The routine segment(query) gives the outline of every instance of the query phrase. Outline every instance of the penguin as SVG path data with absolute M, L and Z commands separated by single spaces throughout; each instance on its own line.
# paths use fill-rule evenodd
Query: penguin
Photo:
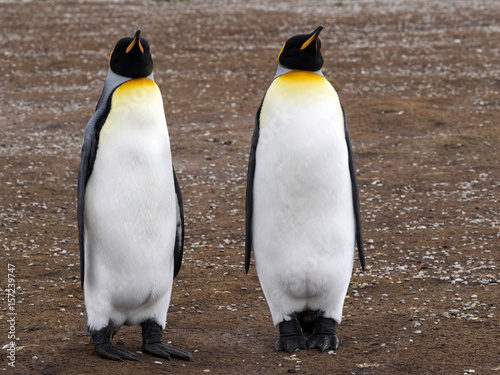
M 148 42 L 140 36 L 142 30 L 138 29 L 134 36 L 120 39 L 109 57 L 109 69 L 102 93 L 93 116 L 85 127 L 78 178 L 78 196 L 77 209 L 79 236 L 81 281 L 84 292 L 87 317 L 86 328 L 91 336 L 96 353 L 102 358 L 119 361 L 128 360 L 140 361 L 135 354 L 112 345 L 110 339 L 123 325 L 142 326 L 142 352 L 170 360 L 170 356 L 186 360 L 193 360 L 191 353 L 163 344 L 162 332 L 165 327 L 173 281 L 181 267 L 184 238 L 184 221 L 181 191 L 172 163 L 169 137 L 161 93 L 153 78 L 153 62 Z
M 356 244 L 363 271 L 365 262 L 361 228 L 360 204 L 354 162 L 345 113 L 335 90 L 322 73 L 323 60 L 319 35 L 324 26 L 319 25 L 312 33 L 292 36 L 283 46 L 279 54 L 277 72 L 257 111 L 249 158 L 247 181 L 246 208 L 245 273 L 249 270 L 252 248 L 258 276 L 271 313 L 274 325 L 279 327 L 279 337 L 275 344 L 275 350 L 292 352 L 299 349 L 337 350 L 341 342 L 336 335 L 336 325 L 341 322 L 343 306 L 352 271 Z

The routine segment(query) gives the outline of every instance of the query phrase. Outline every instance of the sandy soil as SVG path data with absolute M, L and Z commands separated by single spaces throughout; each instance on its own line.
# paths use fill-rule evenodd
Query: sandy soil
M 237 1 L 187 1 L 174 2 L 154 1 L 115 3 L 77 1 L 0 3 L 1 106 L 0 117 L 0 346 L 0 370 L 14 374 L 203 374 L 282 374 L 500 374 L 499 331 L 499 192 L 500 28 L 500 3 L 496 1 L 367 0 L 266 2 L 261 0 Z M 358 172 L 368 269 L 362 274 L 357 261 L 338 333 L 344 343 L 337 352 L 299 351 L 292 355 L 272 350 L 277 335 L 253 265 L 248 275 L 244 274 L 244 198 L 247 160 L 255 112 L 275 72 L 277 53 L 288 36 L 313 30 L 320 23 L 326 27 L 321 35 L 325 61 L 324 72 L 337 87 L 347 113 Z M 192 353 L 196 362 L 165 361 L 140 353 L 141 363 L 104 361 L 95 354 L 85 333 L 85 308 L 80 282 L 76 218 L 76 184 L 83 130 L 97 103 L 105 78 L 109 53 L 119 38 L 132 35 L 138 26 L 150 43 L 155 61 L 155 76 L 163 94 L 174 159 L 185 202 L 187 236 L 184 263 L 174 287 L 164 339 Z M 126 326 L 114 338 L 131 351 L 140 350 L 140 329 Z M 8 303 L 8 264 L 15 277 L 15 303 Z M 15 368 L 9 366 L 9 334 L 16 338 Z M 15 312 L 15 327 L 8 323 Z

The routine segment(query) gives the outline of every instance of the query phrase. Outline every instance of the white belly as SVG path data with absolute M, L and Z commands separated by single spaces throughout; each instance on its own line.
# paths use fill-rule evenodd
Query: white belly
M 169 139 L 160 96 L 159 101 L 144 103 L 142 112 L 125 108 L 112 112 L 101 132 L 99 146 L 92 174 L 87 184 L 85 195 L 85 296 L 90 326 L 98 329 L 106 320 L 112 321 L 117 325 L 126 324 L 137 324 L 142 317 L 136 316 L 143 307 L 161 301 L 160 312 L 145 312 L 165 316 L 170 296 L 173 274 L 173 253 L 176 223 L 176 202 Z
M 257 271 L 276 324 L 295 312 L 307 310 L 322 310 L 340 323 L 343 302 L 352 270 L 354 254 L 355 229 L 351 185 L 342 113 L 338 102 L 323 97 L 303 98 L 299 101 L 310 110 L 306 113 L 301 105 L 277 106 L 268 95 L 262 109 L 260 136 L 256 154 L 256 165 L 254 187 L 253 242 Z

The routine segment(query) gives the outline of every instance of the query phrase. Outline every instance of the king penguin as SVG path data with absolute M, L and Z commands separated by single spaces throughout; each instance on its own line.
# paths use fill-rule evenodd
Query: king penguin
M 335 90 L 322 73 L 323 60 L 319 35 L 324 26 L 319 26 L 312 33 L 293 36 L 283 45 L 278 58 L 278 70 L 257 111 L 254 133 L 252 138 L 247 179 L 245 269 L 248 274 L 252 248 L 258 276 L 271 312 L 274 325 L 279 327 L 279 338 L 275 345 L 275 351 L 317 348 L 324 351 L 330 348 L 336 350 L 340 344 L 334 328 L 341 322 L 343 306 L 352 272 L 356 242 L 363 271 L 365 264 L 362 240 L 359 197 L 352 151 L 348 133 L 345 113 Z M 310 334 L 308 340 L 303 334 Z
M 95 112 L 85 128 L 78 179 L 78 220 L 81 272 L 81 279 L 84 290 L 87 317 L 86 326 L 98 355 L 111 360 L 139 360 L 135 354 L 112 345 L 110 339 L 122 325 L 140 325 L 142 329 L 142 351 L 161 358 L 177 357 L 186 360 L 193 360 L 188 352 L 166 345 L 162 339 L 162 331 L 165 327 L 173 281 L 181 266 L 184 236 L 184 226 L 182 196 L 172 163 L 169 138 L 161 93 L 153 77 L 153 63 L 148 42 L 140 37 L 140 28 L 134 36 L 119 40 L 110 56 L 108 75 Z

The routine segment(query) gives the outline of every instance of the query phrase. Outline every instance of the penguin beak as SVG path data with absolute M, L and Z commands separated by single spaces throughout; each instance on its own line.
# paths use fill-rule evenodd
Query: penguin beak
M 315 29 L 307 40 L 303 44 L 300 49 L 301 50 L 303 50 L 307 48 L 311 43 L 316 42 L 316 50 L 317 48 L 317 39 L 321 31 L 324 27 L 321 25 Z
M 139 48 L 140 49 L 142 53 L 144 53 L 144 49 L 140 41 L 140 35 L 141 29 L 137 29 L 136 33 L 134 38 L 127 48 L 125 52 L 128 53 L 132 50 L 135 45 L 138 44 Z

